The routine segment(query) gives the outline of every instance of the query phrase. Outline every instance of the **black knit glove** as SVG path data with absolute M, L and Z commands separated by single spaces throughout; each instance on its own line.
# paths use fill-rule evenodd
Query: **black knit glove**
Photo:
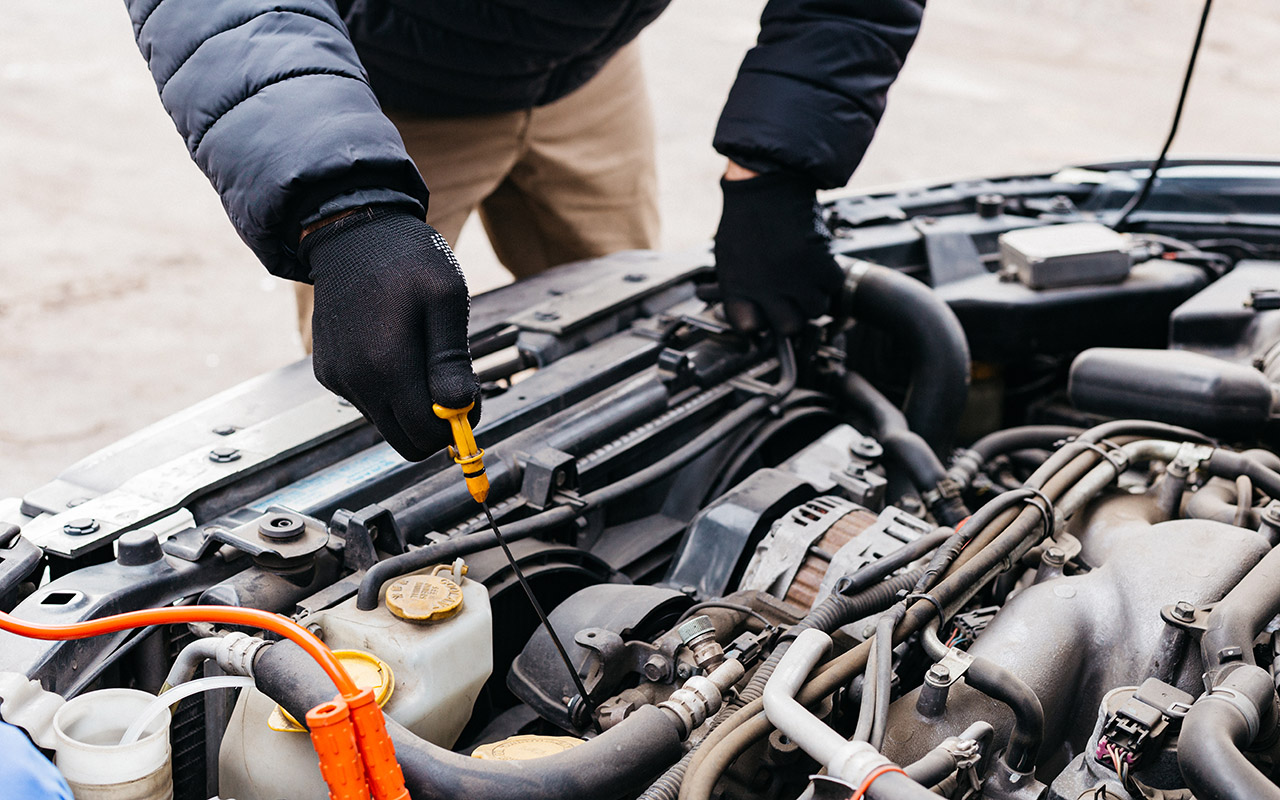
M 828 250 L 829 233 L 821 218 L 812 184 L 801 177 L 785 173 L 769 173 L 745 180 L 721 180 L 724 198 L 723 211 L 714 246 L 719 291 L 729 322 L 740 331 L 755 332 L 767 327 L 788 337 L 799 331 L 805 321 L 825 313 L 843 281 L 843 274 Z
M 451 441 L 449 425 L 432 413 L 432 403 L 456 409 L 477 400 L 471 419 L 478 422 L 478 385 L 471 363 L 467 334 L 469 297 L 465 279 L 449 246 L 436 230 L 409 213 L 377 206 L 330 223 L 303 238 L 299 256 L 309 267 L 315 289 L 313 324 L 314 372 L 322 385 L 352 402 L 375 426 L 390 445 L 408 460 L 421 460 Z

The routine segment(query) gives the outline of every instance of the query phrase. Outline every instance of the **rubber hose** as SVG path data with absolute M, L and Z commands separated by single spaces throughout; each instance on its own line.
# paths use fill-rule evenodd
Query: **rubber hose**
M 964 674 L 964 680 L 969 686 L 1010 707 L 1014 715 L 1014 723 L 1004 760 L 1011 769 L 1021 773 L 1029 773 L 1034 769 L 1043 739 L 1044 729 L 1044 714 L 1040 700 L 1026 684 L 1013 673 L 997 663 L 979 656 L 974 659 Z
M 908 776 L 914 781 L 925 787 L 932 787 L 938 784 L 954 773 L 957 767 L 955 756 L 950 752 L 941 748 L 934 748 L 916 761 L 903 767 Z
M 945 524 L 954 525 L 969 514 L 958 496 L 945 497 L 937 492 L 947 475 L 944 465 L 925 438 L 911 429 L 905 415 L 868 381 L 860 375 L 851 372 L 845 374 L 839 384 L 840 394 L 859 411 L 868 417 L 874 429 L 872 433 L 892 459 L 904 469 L 913 486 L 923 494 L 937 494 L 930 506 L 930 510 Z
M 455 800 L 466 796 L 494 800 L 556 800 L 598 798 L 605 800 L 631 794 L 681 754 L 680 726 L 673 716 L 655 706 L 644 706 L 616 726 L 589 741 L 564 752 L 530 761 L 502 761 L 471 758 L 428 743 L 387 717 L 387 724 L 412 800 Z M 299 647 L 283 641 L 262 649 L 255 661 L 255 680 L 259 689 L 281 705 L 297 719 L 304 719 L 306 710 L 332 699 L 336 691 L 331 681 Z
M 947 475 L 943 463 L 924 438 L 912 430 L 905 415 L 863 376 L 849 371 L 843 377 L 839 385 L 842 397 L 853 405 L 855 409 L 867 417 L 873 428 L 872 434 L 908 473 L 913 485 L 922 490 L 934 488 Z
M 968 448 L 957 452 L 947 473 L 949 478 L 964 487 L 969 486 L 976 475 L 991 459 L 1001 455 L 1029 449 L 1049 449 L 1055 442 L 1082 434 L 1083 429 L 1070 426 L 1048 425 L 1028 425 L 997 431 L 980 438 Z
M 1250 665 L 1256 664 L 1253 647 L 1254 639 L 1280 611 L 1280 548 L 1270 550 L 1213 609 L 1206 619 L 1206 629 L 1201 637 L 1201 648 L 1205 672 L 1211 673 L 1228 661 L 1238 660 Z
M 1259 733 L 1256 727 L 1274 702 L 1274 691 L 1269 674 L 1263 669 L 1245 667 L 1231 671 L 1215 689 L 1227 689 L 1231 695 L 1208 693 L 1198 699 L 1184 718 L 1177 744 L 1177 761 L 1185 782 L 1198 800 L 1280 800 L 1280 789 L 1258 770 L 1242 753 Z
M 922 435 L 936 453 L 949 451 L 968 396 L 970 373 L 970 352 L 963 327 L 950 307 L 926 285 L 893 269 L 868 264 L 861 274 L 851 276 L 843 301 L 848 314 L 883 330 L 906 344 L 911 354 L 911 376 L 904 412 L 911 429 Z

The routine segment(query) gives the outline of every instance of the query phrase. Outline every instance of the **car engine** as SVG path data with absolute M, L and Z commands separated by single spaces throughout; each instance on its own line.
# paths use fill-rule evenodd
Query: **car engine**
M 1280 798 L 1280 634 L 1280 203 L 1280 163 L 1181 161 L 1163 167 L 1148 200 L 1118 232 L 1107 226 L 1147 175 L 1145 164 L 1119 163 L 828 199 L 823 212 L 846 284 L 833 309 L 790 340 L 736 334 L 708 293 L 710 254 L 631 252 L 569 265 L 474 298 L 470 333 L 484 409 L 478 429 L 500 539 L 445 451 L 417 464 L 401 461 L 354 408 L 317 385 L 305 360 L 227 391 L 90 456 L 26 495 L 0 504 L 0 714 L 53 757 L 79 798 L 390 798 L 325 766 L 335 674 L 282 625 L 323 642 L 365 696 L 380 706 L 409 797 L 568 800 L 850 799 L 1137 800 Z

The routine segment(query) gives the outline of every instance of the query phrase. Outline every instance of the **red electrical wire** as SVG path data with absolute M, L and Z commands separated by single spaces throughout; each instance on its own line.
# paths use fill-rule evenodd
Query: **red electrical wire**
M 78 623 L 59 625 L 47 625 L 23 621 L 0 611 L 0 630 L 39 640 L 74 640 L 156 625 L 204 622 L 246 626 L 271 631 L 291 640 L 309 654 L 324 670 L 345 698 L 355 698 L 360 690 L 330 649 L 310 632 L 285 617 L 261 610 L 226 606 L 207 606 L 196 605 L 151 609 L 129 612 Z

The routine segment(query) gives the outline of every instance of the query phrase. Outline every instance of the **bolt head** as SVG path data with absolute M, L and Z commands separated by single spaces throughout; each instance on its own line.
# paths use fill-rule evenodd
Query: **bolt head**
M 643 672 L 646 678 L 651 681 L 659 681 L 663 679 L 667 672 L 667 664 L 666 659 L 656 654 L 649 657 L 643 668 Z
M 623 280 L 627 282 L 638 283 L 647 280 L 647 275 L 640 273 L 631 273 L 624 276 Z
M 946 683 L 950 681 L 951 675 L 949 668 L 942 664 L 934 664 L 929 669 L 927 675 L 932 681 L 939 683 Z
M 100 525 L 96 519 L 90 518 L 79 518 L 66 523 L 63 528 L 64 532 L 69 535 L 87 535 L 96 532 L 100 529 Z
M 1172 614 L 1177 620 L 1189 622 L 1195 619 L 1195 607 L 1190 603 L 1186 601 L 1178 601 L 1174 606 L 1172 610 Z
M 238 449 L 229 447 L 218 447 L 210 451 L 208 455 L 209 460 L 218 463 L 226 463 L 233 462 L 241 458 L 241 454 Z
M 262 519 L 258 525 L 259 534 L 262 538 L 272 541 L 286 541 L 296 538 L 305 532 L 305 523 L 301 517 L 293 514 L 273 513 Z
M 560 317 L 560 313 L 553 311 L 536 311 L 534 314 L 534 318 L 539 321 L 546 321 L 546 322 L 558 320 Z
M 221 424 L 214 427 L 211 432 L 220 436 L 227 436 L 233 434 L 236 430 L 235 426 L 228 424 Z

